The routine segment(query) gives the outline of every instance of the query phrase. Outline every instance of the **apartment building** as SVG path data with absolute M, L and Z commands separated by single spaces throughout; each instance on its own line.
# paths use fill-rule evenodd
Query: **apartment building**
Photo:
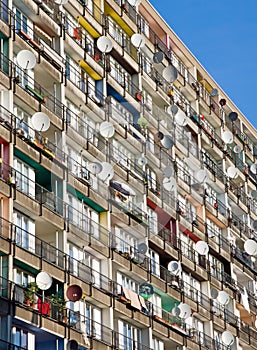
M 31 350 L 97 349 L 110 350 L 257 349 L 257 302 L 256 265 L 257 193 L 256 184 L 257 132 L 147 0 L 0 0 L 0 296 L 0 349 Z M 141 286 L 148 288 L 150 295 L 143 295 Z

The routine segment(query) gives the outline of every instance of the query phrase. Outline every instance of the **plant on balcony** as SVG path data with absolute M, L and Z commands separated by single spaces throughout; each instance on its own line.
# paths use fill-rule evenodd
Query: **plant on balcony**
M 52 294 L 51 297 L 51 301 L 52 301 L 51 305 L 52 317 L 62 322 L 67 323 L 66 307 L 66 303 L 65 299 L 61 298 L 58 294 Z
M 35 303 L 35 294 L 36 294 L 38 290 L 38 286 L 37 286 L 36 282 L 30 282 L 27 287 L 24 291 L 24 302 L 25 302 L 27 306 L 33 306 Z

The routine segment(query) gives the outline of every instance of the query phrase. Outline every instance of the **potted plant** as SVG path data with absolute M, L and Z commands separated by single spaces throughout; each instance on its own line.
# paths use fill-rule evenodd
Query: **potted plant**
M 25 302 L 27 306 L 33 306 L 35 303 L 35 294 L 36 294 L 38 290 L 38 286 L 37 286 L 36 282 L 32 282 L 28 284 L 28 285 L 24 291 L 24 302 Z
M 62 322 L 67 323 L 67 319 L 66 310 L 65 305 L 66 307 L 66 301 L 57 294 L 52 294 L 51 298 L 52 302 L 51 305 L 52 317 L 57 320 Z

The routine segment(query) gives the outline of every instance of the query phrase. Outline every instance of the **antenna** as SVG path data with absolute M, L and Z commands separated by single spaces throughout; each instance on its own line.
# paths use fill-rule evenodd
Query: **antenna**
M 163 185 L 164 189 L 168 191 L 169 192 L 171 192 L 175 190 L 176 188 L 176 179 L 172 177 L 164 177 L 163 180 Z
M 232 121 L 230 122 L 235 122 L 238 118 L 238 114 L 235 112 L 230 112 L 228 116 L 228 118 Z
M 254 174 L 256 175 L 257 173 L 257 164 L 252 164 L 250 167 L 250 171 Z
M 140 158 L 139 156 L 138 163 L 140 166 L 143 166 L 147 164 L 147 159 L 143 153 Z
M 72 339 L 68 341 L 67 344 L 67 350 L 78 350 L 78 344 L 76 340 Z
M 175 261 L 171 261 L 170 263 L 169 261 L 168 268 L 168 269 L 173 276 L 178 276 L 181 272 L 181 267 L 180 262 Z
M 179 110 L 178 106 L 176 105 L 170 105 L 169 107 L 168 105 L 167 112 L 167 113 L 174 116 Z
M 82 288 L 78 285 L 73 285 L 69 286 L 66 292 L 67 297 L 69 301 L 75 302 L 80 300 L 82 296 L 83 292 L 82 293 Z
M 253 256 L 257 255 L 257 243 L 256 241 L 252 239 L 249 239 L 245 241 L 244 245 L 244 249 L 249 255 Z M 255 223 L 257 224 L 257 222 Z M 257 227 L 257 225 L 255 226 Z
M 91 162 L 93 163 L 89 163 L 87 167 L 88 171 L 92 173 L 94 175 L 95 175 L 99 174 L 102 170 L 103 168 L 101 164 L 97 162 Z
M 113 44 L 111 40 L 111 39 L 106 36 L 102 36 L 97 39 L 97 48 L 103 53 L 108 53 L 112 50 L 113 46 Z
M 196 179 L 198 183 L 205 183 L 209 180 L 209 176 L 207 172 L 207 171 L 200 169 L 202 170 L 198 170 L 195 174 L 195 179 Z
M 145 283 L 140 284 L 139 287 L 139 295 L 143 297 L 144 299 L 148 299 L 152 297 L 154 293 L 154 290 L 152 285 L 148 283 L 145 282 Z
M 186 123 L 188 123 L 186 114 L 181 110 L 178 110 L 178 111 L 175 115 L 174 119 L 175 123 L 179 125 L 180 126 L 184 126 L 188 124 Z
M 138 6 L 140 4 L 142 0 L 127 0 L 130 5 L 134 7 L 134 6 Z
M 209 247 L 207 243 L 204 241 L 198 241 L 195 245 L 195 251 L 200 255 L 207 255 L 209 251 Z
M 214 300 L 217 299 L 219 293 L 217 289 L 215 288 L 211 288 L 210 291 L 210 298 Z
M 251 192 L 251 196 L 254 200 L 255 199 L 257 198 L 257 191 L 256 190 L 252 190 Z
M 64 5 L 68 3 L 68 0 L 55 0 L 55 3 L 59 5 Z
M 226 99 L 220 99 L 219 103 L 221 107 L 225 106 L 226 104 Z
M 181 317 L 179 318 L 186 319 L 190 317 L 192 312 L 191 308 L 188 304 L 184 303 L 180 303 L 178 306 L 178 307 L 180 310 L 181 311 L 179 316 Z
M 218 95 L 218 90 L 215 88 L 213 88 L 210 93 L 211 96 L 214 97 Z
M 102 171 L 98 174 L 98 178 L 103 181 L 111 180 L 112 179 L 114 175 L 114 171 L 113 167 L 110 163 L 104 162 L 100 165 L 102 165 Z
M 236 155 L 237 154 L 241 153 L 242 149 L 239 145 L 235 145 L 233 149 L 233 151 Z
M 48 116 L 45 113 L 41 112 L 37 112 L 32 116 L 31 121 L 33 126 L 35 130 L 39 131 L 40 132 L 44 132 L 48 130 L 50 126 L 50 120 Z
M 167 178 L 170 178 L 172 176 L 173 170 L 172 172 L 172 167 L 168 166 L 166 167 L 165 167 L 163 171 L 163 175 Z
M 257 220 L 255 220 L 252 222 L 252 226 L 255 231 L 257 231 Z
M 141 243 L 139 244 L 137 249 L 139 253 L 144 254 L 147 252 L 148 247 L 145 243 Z
M 225 144 L 229 144 L 233 143 L 233 139 L 234 139 L 233 135 L 231 131 L 225 131 L 224 133 L 223 131 L 222 138 Z
M 51 276 L 46 272 L 43 271 L 39 273 L 38 274 L 36 277 L 36 283 L 39 289 L 41 289 L 43 291 L 48 290 L 51 286 L 53 281 Z
M 166 67 L 165 67 L 162 73 L 163 78 L 164 78 L 167 82 L 172 83 L 178 78 L 178 72 L 176 68 L 174 66 L 170 65 Z
M 239 173 L 239 171 L 236 167 L 230 166 L 227 170 L 227 174 L 229 178 L 234 179 L 236 179 L 238 177 Z
M 162 139 L 161 138 L 161 143 L 163 147 L 167 149 L 171 149 L 173 147 L 174 143 L 174 142 L 171 136 L 167 135 L 164 135 Z
M 137 50 L 139 50 L 145 46 L 145 37 L 144 39 L 143 35 L 139 34 L 133 34 L 131 37 L 131 42 L 133 46 L 137 48 Z
M 164 53 L 161 51 L 154 53 L 153 58 L 153 62 L 157 64 L 162 63 L 162 62 L 164 58 Z
M 229 331 L 224 331 L 222 334 L 221 338 L 223 343 L 227 346 L 231 346 L 234 342 L 234 338 L 233 334 Z
M 223 291 L 219 291 L 217 299 L 219 303 L 223 306 L 225 306 L 229 304 L 230 298 L 227 292 Z
M 21 50 L 17 55 L 17 63 L 22 69 L 29 70 L 34 68 L 36 64 L 36 58 L 32 51 L 26 50 Z
M 102 137 L 107 138 L 107 139 L 113 137 L 115 132 L 115 130 L 114 126 L 111 122 L 105 121 L 100 124 L 100 126 L 99 131 Z

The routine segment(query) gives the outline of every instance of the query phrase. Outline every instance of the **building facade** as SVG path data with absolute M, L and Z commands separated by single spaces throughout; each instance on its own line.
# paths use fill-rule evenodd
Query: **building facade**
M 0 271 L 0 349 L 57 350 L 69 349 L 126 350 L 239 349 L 245 350 L 257 348 L 257 301 L 255 231 L 257 224 L 256 158 L 257 154 L 256 131 L 233 103 L 164 21 L 147 0 L 134 2 L 125 0 L 0 0 Z M 76 301 L 72 301 L 66 291 L 75 286 L 84 294 Z M 138 287 L 147 282 L 152 288 L 150 298 L 143 298 Z M 40 272 L 51 278 L 49 285 L 45 287 L 36 280 Z

